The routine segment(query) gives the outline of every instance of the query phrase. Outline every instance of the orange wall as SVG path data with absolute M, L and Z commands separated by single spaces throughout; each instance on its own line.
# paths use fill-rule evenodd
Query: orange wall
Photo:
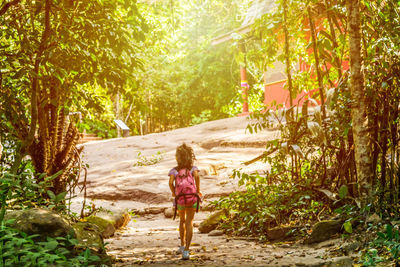
M 271 107 L 271 106 L 274 101 L 278 104 L 283 104 L 286 108 L 290 107 L 289 91 L 285 88 L 286 82 L 287 81 L 283 81 L 275 83 L 265 85 L 264 98 L 264 103 L 267 107 Z M 297 95 L 293 102 L 295 106 L 299 106 L 303 105 L 304 101 L 311 97 L 311 95 L 315 93 L 318 89 L 315 89 L 308 92 L 307 93 L 303 92 Z

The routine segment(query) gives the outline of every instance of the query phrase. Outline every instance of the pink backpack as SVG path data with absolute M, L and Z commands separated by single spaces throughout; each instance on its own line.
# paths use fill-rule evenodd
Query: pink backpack
M 175 203 L 176 203 L 182 206 L 191 206 L 197 202 L 197 207 L 196 212 L 198 212 L 199 206 L 200 198 L 196 191 L 196 186 L 194 178 L 191 173 L 188 169 L 181 169 L 178 173 L 175 178 Z M 175 220 L 177 206 L 175 206 L 175 213 L 174 218 Z

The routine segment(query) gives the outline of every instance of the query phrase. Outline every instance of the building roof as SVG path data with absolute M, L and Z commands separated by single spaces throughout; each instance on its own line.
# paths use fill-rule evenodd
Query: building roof
M 251 30 L 251 25 L 254 24 L 255 20 L 261 18 L 262 15 L 272 12 L 276 6 L 276 0 L 254 0 L 250 6 L 242 23 L 240 27 L 234 30 L 227 33 L 221 35 L 217 37 L 212 40 L 212 45 L 216 45 L 227 41 L 233 39 L 232 34 L 236 33 L 239 34 L 248 34 Z

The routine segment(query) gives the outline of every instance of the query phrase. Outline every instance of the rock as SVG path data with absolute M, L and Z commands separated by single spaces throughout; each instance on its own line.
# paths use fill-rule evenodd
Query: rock
M 209 232 L 208 235 L 209 236 L 220 236 L 224 235 L 224 232 L 219 230 L 213 230 Z
M 270 241 L 277 240 L 282 240 L 289 237 L 293 236 L 294 230 L 298 229 L 298 227 L 283 227 L 279 226 L 269 229 L 268 229 L 266 234 L 268 238 Z
M 369 223 L 377 224 L 378 223 L 382 221 L 382 219 L 375 213 L 373 214 L 367 218 L 366 222 Z
M 216 208 L 212 205 L 209 205 L 211 204 L 204 201 L 200 208 L 202 212 L 203 211 L 214 211 L 215 209 Z
M 329 263 L 328 267 L 352 267 L 353 265 L 353 261 L 351 257 L 343 256 L 341 257 L 332 258 L 330 263 Z
M 175 215 L 174 214 L 175 211 L 173 207 L 168 207 L 170 208 L 166 208 L 164 211 L 164 216 L 167 218 L 171 218 Z
M 341 232 L 342 224 L 343 223 L 339 220 L 325 220 L 327 221 L 322 221 L 315 224 L 312 229 L 312 232 L 310 236 L 307 240 L 306 243 L 310 244 L 313 243 L 321 242 L 329 239 L 334 235 Z
M 46 239 L 46 237 L 64 237 L 70 234 L 75 235 L 74 229 L 71 226 L 67 220 L 60 215 L 51 210 L 35 208 L 33 209 L 13 211 L 7 211 L 4 218 L 5 221 L 12 219 L 16 219 L 10 226 L 28 234 L 29 235 L 38 234 L 40 237 L 40 239 Z
M 145 214 L 151 214 L 155 215 L 158 214 L 163 213 L 166 208 L 160 207 L 151 207 L 149 208 L 145 208 Z
M 201 234 L 202 233 L 208 233 L 216 228 L 218 225 L 222 220 L 225 215 L 225 211 L 224 210 L 220 210 L 210 215 L 208 218 L 201 222 L 198 228 Z
M 146 214 L 146 211 L 143 209 L 138 209 L 136 213 L 137 215 L 142 216 Z
M 95 225 L 88 222 L 79 222 L 72 225 L 75 232 L 78 243 L 75 247 L 77 251 L 81 250 L 82 252 L 88 248 L 90 249 L 92 255 L 98 256 L 102 265 L 101 266 L 105 265 L 108 266 L 112 266 L 112 258 L 108 255 L 104 249 L 104 242 L 99 228 Z
M 362 245 L 361 242 L 355 241 L 356 242 L 349 243 L 342 246 L 341 248 L 345 254 L 346 255 L 348 255 L 359 249 Z
M 208 150 L 214 147 L 215 147 L 219 146 L 222 141 L 220 140 L 206 140 L 208 141 L 204 141 L 199 143 L 200 147 L 201 147 Z
M 130 214 L 127 212 L 120 210 L 122 211 L 108 212 L 100 212 L 96 213 L 96 216 L 104 219 L 111 222 L 116 230 L 120 229 L 126 226 L 130 222 L 131 218 Z
M 98 226 L 88 222 L 80 222 L 73 224 L 73 226 L 72 226 L 75 231 L 77 240 L 78 240 L 79 244 L 79 246 L 83 247 L 87 247 L 91 249 L 92 250 L 99 252 L 103 251 L 104 245 L 103 239 L 100 230 Z
M 324 241 L 323 241 L 318 244 L 317 244 L 315 248 L 318 249 L 329 247 L 339 244 L 341 241 L 341 239 L 332 239 Z
M 86 221 L 97 226 L 99 228 L 100 234 L 101 234 L 103 238 L 108 238 L 114 235 L 115 231 L 115 228 L 112 222 L 103 218 L 96 216 L 91 216 L 84 219 L 86 220 Z
M 292 265 L 298 266 L 317 267 L 321 267 L 326 266 L 326 261 L 323 259 L 318 258 L 310 256 L 302 257 L 297 257 L 293 256 L 293 257 L 288 258 L 287 266 L 294 266 Z M 279 262 L 278 266 L 282 266 L 284 265 L 280 263 L 282 262 Z
M 200 169 L 199 172 L 199 176 L 201 177 L 210 175 L 209 174 L 209 170 L 205 169 Z

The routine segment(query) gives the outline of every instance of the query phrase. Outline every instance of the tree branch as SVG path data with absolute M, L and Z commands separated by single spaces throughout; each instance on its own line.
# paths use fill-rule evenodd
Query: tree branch
M 4 15 L 11 6 L 16 6 L 14 5 L 20 4 L 18 3 L 22 0 L 13 0 L 13 1 L 6 3 L 0 10 L 0 16 Z
M 51 0 L 46 0 L 45 5 L 45 15 L 44 22 L 45 26 L 43 34 L 41 38 L 40 44 L 35 57 L 34 68 L 32 80 L 31 91 L 31 122 L 29 130 L 28 135 L 23 143 L 19 152 L 15 160 L 11 169 L 11 173 L 16 173 L 23 158 L 28 151 L 34 139 L 37 127 L 38 119 L 38 82 L 39 70 L 43 53 L 46 48 L 46 44 L 51 31 L 50 26 L 50 18 Z

